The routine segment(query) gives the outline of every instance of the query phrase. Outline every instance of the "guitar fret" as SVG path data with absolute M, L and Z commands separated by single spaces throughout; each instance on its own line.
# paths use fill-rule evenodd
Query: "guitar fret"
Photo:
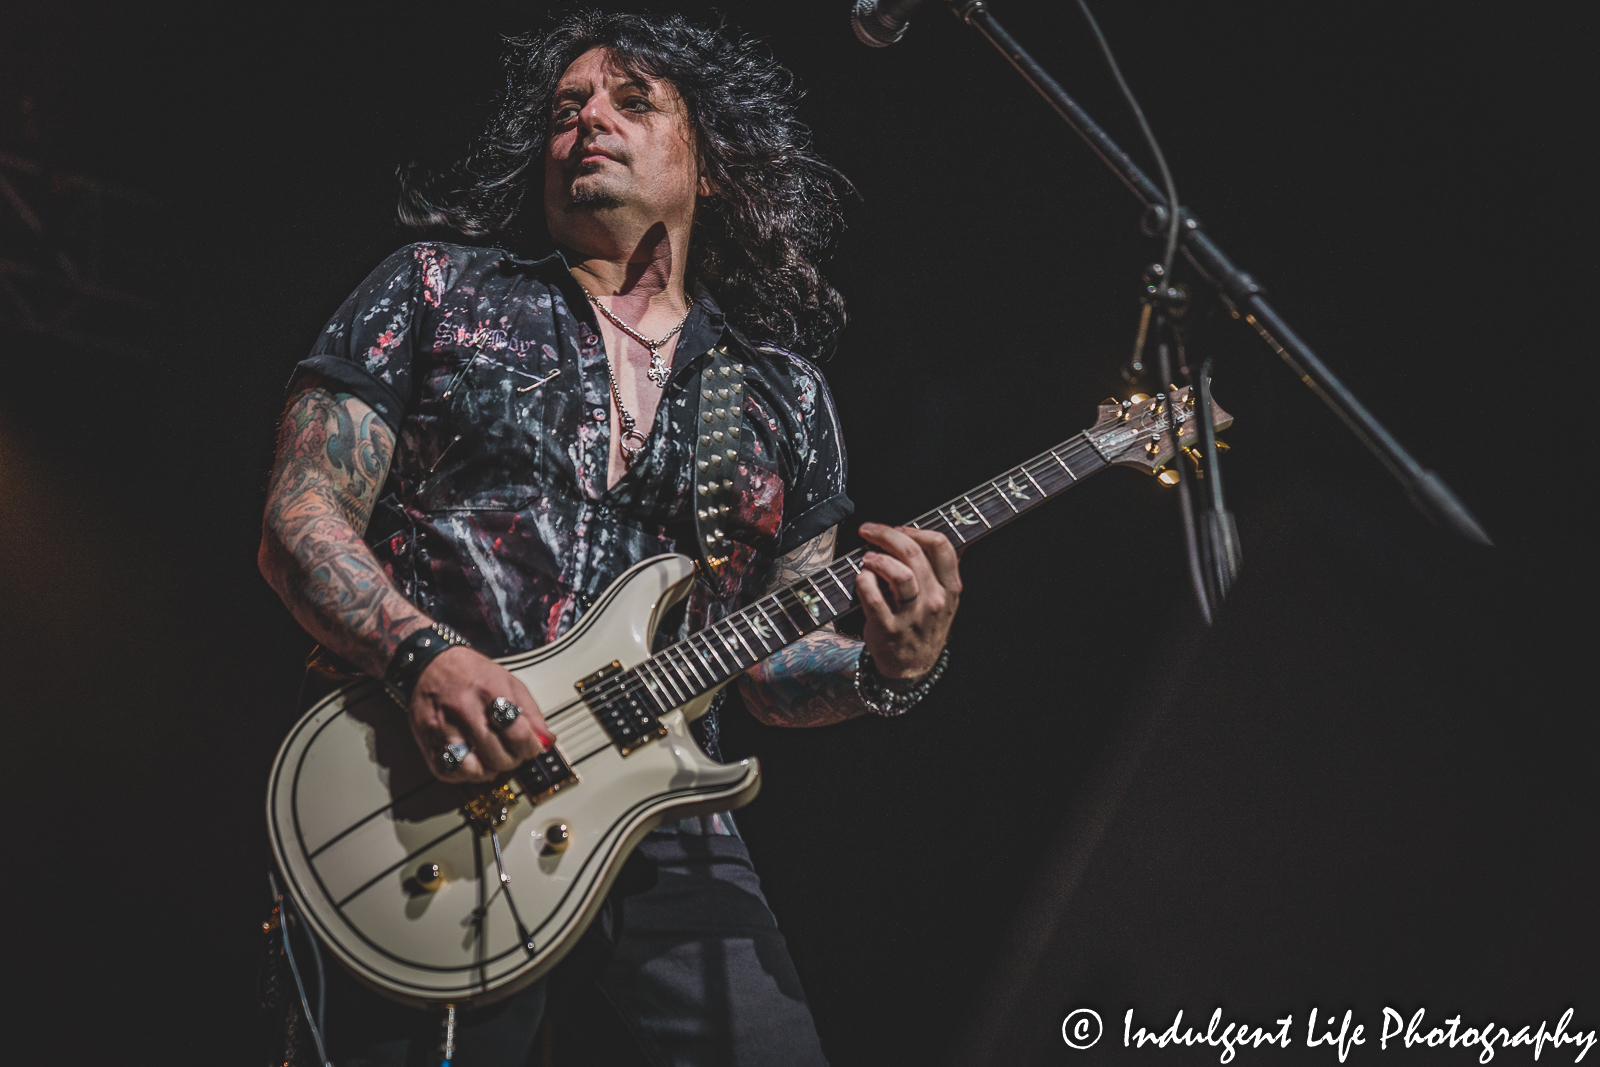
M 699 678 L 704 678 L 703 684 L 708 687 L 717 681 L 714 670 L 705 651 L 698 648 L 691 642 L 685 642 L 692 655 L 686 660 Z
M 815 575 L 807 577 L 806 581 L 813 591 L 816 596 L 821 602 L 827 610 L 830 615 L 836 616 L 841 613 L 836 610 L 823 592 L 821 587 L 817 584 Z
M 831 565 L 823 570 L 829 576 L 844 595 L 847 605 L 853 604 L 855 599 L 851 593 L 833 572 Z
M 1020 510 L 1011 501 L 1004 491 L 992 480 L 988 484 L 1011 509 L 1014 515 L 1020 514 Z
M 779 639 L 782 644 L 787 644 L 789 640 L 775 622 L 772 617 L 762 605 L 762 601 L 757 601 L 754 606 L 768 626 Z M 768 600 L 774 599 L 768 596 Z
M 1018 468 L 1040 494 L 1042 499 L 1048 496 L 1045 491 L 1027 470 L 1026 463 Z
M 680 689 L 684 696 L 685 701 L 692 698 L 697 689 L 684 669 L 680 662 L 675 662 L 675 658 L 681 660 L 681 654 L 674 655 L 670 648 L 663 657 L 662 662 L 664 666 L 672 672 L 671 676 L 676 687 Z
M 715 659 L 722 670 L 726 673 L 730 674 L 735 672 L 729 670 L 726 664 L 718 653 L 708 636 L 702 631 L 700 636 L 703 644 L 711 657 Z M 708 659 L 707 664 L 709 669 L 710 664 Z
M 665 706 L 659 695 L 651 688 L 648 678 L 643 672 L 643 664 L 628 673 L 627 677 L 634 685 L 634 692 L 647 696 L 654 705 L 656 714 L 663 714 L 670 709 Z M 626 682 L 624 688 L 627 688 Z
M 1054 449 L 1050 449 L 1048 453 L 1062 468 L 1075 482 L 1077 477 L 1070 467 L 1064 462 L 1061 459 Z
M 664 668 L 664 657 L 658 656 L 647 662 L 651 665 L 652 672 L 658 677 L 658 683 L 675 706 L 684 703 L 686 699 L 670 675 Z
M 783 617 L 797 632 L 797 638 L 807 632 L 805 624 L 796 623 L 788 605 L 784 602 L 783 593 L 792 591 L 788 589 L 783 589 L 772 595 L 771 599 L 778 605 Z M 799 600 L 798 593 L 794 599 Z
M 737 624 L 738 615 L 728 617 L 729 627 L 738 643 L 750 655 L 752 664 L 765 657 L 755 652 L 742 635 Z
M 965 493 L 962 498 L 974 511 L 988 530 L 993 528 L 982 511 Z
M 743 620 L 750 633 L 760 644 L 762 651 L 757 656 L 758 660 L 772 653 L 774 649 L 762 634 L 764 623 L 748 608 L 731 618 Z M 739 632 L 736 624 L 735 633 Z
M 940 517 L 944 519 L 951 533 L 964 545 L 967 543 L 968 539 L 961 535 L 958 526 L 961 525 L 947 518 L 940 512 Z M 954 511 L 952 507 L 952 514 L 959 514 Z
M 728 637 L 723 631 L 724 620 L 706 631 L 713 636 L 720 642 L 723 649 L 735 665 L 734 674 L 749 665 L 743 662 L 739 648 Z
M 702 691 L 706 687 L 706 683 L 696 668 L 692 659 L 676 646 L 668 651 L 674 655 L 678 661 L 675 665 L 682 673 L 687 670 L 686 684 L 691 686 L 691 691 L 696 692 Z

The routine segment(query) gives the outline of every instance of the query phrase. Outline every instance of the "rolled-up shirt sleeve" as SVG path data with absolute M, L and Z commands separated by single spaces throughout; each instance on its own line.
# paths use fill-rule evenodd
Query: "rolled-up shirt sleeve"
M 819 369 L 802 358 L 789 354 L 798 410 L 789 444 L 793 467 L 788 473 L 784 502 L 783 528 L 777 554 L 785 555 L 833 527 L 853 513 L 855 507 L 847 494 L 847 457 L 833 398 Z
M 310 356 L 296 365 L 288 386 L 291 393 L 307 375 L 320 375 L 367 403 L 397 435 L 412 389 L 413 361 L 417 348 L 418 322 L 430 291 L 436 292 L 443 280 L 429 276 L 441 269 L 441 258 L 429 244 L 412 244 L 390 255 L 349 295 L 321 332 Z

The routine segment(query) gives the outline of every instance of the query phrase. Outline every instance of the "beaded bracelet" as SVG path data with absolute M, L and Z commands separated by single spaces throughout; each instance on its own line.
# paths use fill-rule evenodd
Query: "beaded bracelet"
M 397 646 L 385 674 L 385 682 L 409 701 L 416 684 L 428 664 L 437 656 L 451 647 L 467 645 L 467 641 L 449 626 L 436 622 L 409 635 Z
M 904 714 L 924 698 L 945 671 L 949 659 L 948 645 L 942 650 L 934 666 L 911 686 L 903 689 L 895 688 L 892 681 L 883 677 L 876 668 L 869 652 L 862 646 L 854 681 L 856 696 L 873 712 L 884 717 L 894 717 Z

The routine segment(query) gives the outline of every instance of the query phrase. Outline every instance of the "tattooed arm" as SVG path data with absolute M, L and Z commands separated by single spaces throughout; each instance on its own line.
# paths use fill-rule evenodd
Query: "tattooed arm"
M 944 645 L 962 588 L 954 549 L 942 535 L 909 528 L 894 528 L 868 523 L 861 526 L 861 536 L 878 550 L 866 552 L 856 586 L 865 615 L 863 642 L 838 634 L 830 624 L 753 666 L 738 680 L 739 691 L 755 718 L 770 725 L 819 726 L 859 716 L 868 710 L 856 694 L 854 683 L 862 646 L 870 650 L 877 669 L 887 678 L 908 680 L 930 671 Z M 820 569 L 833 560 L 837 526 L 778 560 L 767 593 Z
M 276 462 L 270 483 L 258 562 L 264 577 L 311 636 L 370 675 L 382 677 L 399 642 L 433 622 L 400 594 L 362 538 L 394 451 L 390 429 L 363 400 L 331 389 L 333 383 L 314 379 L 290 400 L 281 425 Z M 454 647 L 434 657 L 419 677 L 407 711 L 413 736 L 434 775 L 445 781 L 486 781 L 536 755 L 551 743 L 549 731 L 532 696 L 522 683 L 496 662 L 466 647 Z M 491 727 L 486 712 L 488 702 L 501 695 L 520 706 L 525 714 L 503 730 Z M 466 740 L 472 752 L 456 766 L 445 766 L 438 757 L 446 745 Z
M 762 723 L 780 726 L 820 726 L 859 716 L 868 710 L 855 694 L 854 678 L 862 642 L 839 634 L 831 623 L 754 665 L 736 682 L 747 709 Z M 833 559 L 838 530 L 835 526 L 776 561 L 771 579 L 761 596 L 826 566 Z
M 317 381 L 291 398 L 281 423 L 276 462 L 269 488 L 258 562 L 264 577 L 304 628 L 325 646 L 371 675 L 381 677 L 398 642 L 431 622 L 398 592 L 362 538 L 393 453 L 393 438 L 387 426 L 367 404 L 349 394 L 330 392 L 329 383 Z

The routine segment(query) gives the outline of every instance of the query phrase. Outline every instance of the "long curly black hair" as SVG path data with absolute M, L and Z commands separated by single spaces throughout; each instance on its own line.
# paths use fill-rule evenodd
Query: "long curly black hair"
M 674 85 L 688 109 L 702 172 L 718 192 L 699 199 L 688 271 L 717 295 L 733 325 L 755 340 L 771 342 L 815 357 L 827 354 L 847 319 L 843 299 L 818 269 L 842 228 L 839 199 L 852 188 L 843 176 L 812 153 L 809 130 L 797 120 L 794 76 L 753 42 L 718 28 L 699 27 L 676 15 L 617 14 L 586 10 L 567 16 L 546 34 L 510 40 L 504 60 L 505 84 L 494 114 L 468 154 L 441 174 L 411 164 L 401 167 L 400 220 L 415 227 L 444 227 L 475 238 L 541 227 L 543 168 L 555 87 L 568 66 L 591 48 L 607 48 L 630 75 L 663 79 Z

